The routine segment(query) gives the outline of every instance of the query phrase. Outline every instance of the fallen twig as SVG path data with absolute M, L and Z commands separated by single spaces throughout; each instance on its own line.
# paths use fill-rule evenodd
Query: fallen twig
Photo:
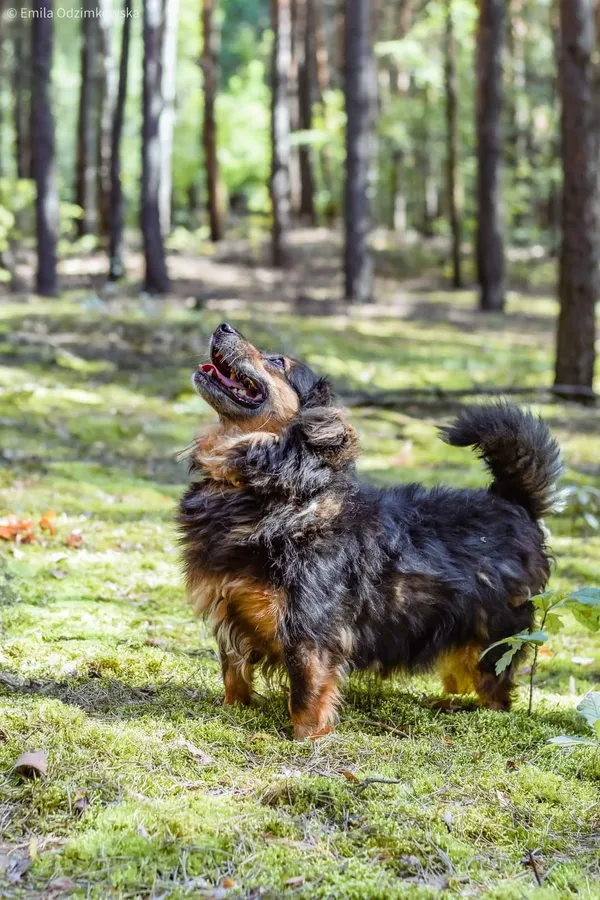
M 359 794 L 372 784 L 378 783 L 383 784 L 398 784 L 402 783 L 400 779 L 391 779 L 380 777 L 375 776 L 368 778 L 364 779 L 356 788 L 356 794 Z
M 373 727 L 379 728 L 388 732 L 404 738 L 411 738 L 408 733 L 389 724 L 377 721 L 365 719 L 362 719 L 360 723 Z
M 348 406 L 371 406 L 381 408 L 393 408 L 416 402 L 437 402 L 473 396 L 534 396 L 539 400 L 546 397 L 550 403 L 558 397 L 594 400 L 596 396 L 591 389 L 580 386 L 563 385 L 547 386 L 507 386 L 501 387 L 474 385 L 468 388 L 446 389 L 439 387 L 419 387 L 376 392 L 347 389 L 340 387 L 339 391 L 342 398 Z

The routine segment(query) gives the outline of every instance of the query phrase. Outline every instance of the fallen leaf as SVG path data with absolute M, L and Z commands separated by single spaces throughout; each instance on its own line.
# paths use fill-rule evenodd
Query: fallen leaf
M 47 888 L 48 892 L 53 893 L 60 893 L 73 891 L 76 887 L 75 883 L 70 877 L 65 876 L 54 879 L 48 883 Z
M 511 801 L 509 797 L 504 793 L 499 790 L 496 790 L 496 795 L 499 802 L 503 807 L 507 807 L 511 805 Z
M 538 657 L 552 658 L 554 654 L 550 648 L 544 646 L 538 647 Z
M 42 750 L 34 750 L 36 751 L 25 752 L 20 755 L 11 770 L 29 777 L 34 777 L 38 775 L 46 775 L 48 762 L 46 753 Z
M 340 769 L 340 774 L 349 781 L 355 783 L 359 783 L 360 779 L 349 769 Z
M 11 541 L 18 543 L 31 543 L 35 541 L 35 534 L 33 528 L 34 524 L 32 519 L 24 520 L 14 515 L 10 515 L 0 519 L 0 539 Z
M 235 887 L 236 883 L 233 878 L 227 876 L 223 878 L 222 883 L 222 887 L 226 889 L 230 889 L 234 887 Z
M 211 765 L 214 761 L 212 757 L 189 741 L 183 738 L 173 741 L 173 746 L 179 747 L 186 750 L 197 761 L 203 765 Z
M 9 883 L 14 884 L 20 881 L 23 875 L 30 867 L 32 863 L 31 859 L 28 856 L 14 857 L 10 861 L 6 871 L 6 876 Z
M 82 814 L 86 811 L 89 806 L 89 801 L 84 791 L 78 790 L 75 795 L 75 798 L 73 804 L 73 809 Z
M 55 535 L 56 531 L 55 521 L 56 517 L 56 512 L 52 511 L 48 511 L 39 519 L 39 526 L 42 531 L 48 531 L 51 535 Z
M 299 887 L 303 885 L 305 881 L 305 877 L 302 875 L 298 875 L 300 876 L 295 876 L 288 879 L 284 882 L 284 887 Z
M 55 579 L 60 580 L 68 577 L 68 573 L 62 570 L 58 569 L 50 569 L 50 573 Z
M 443 820 L 447 827 L 450 832 L 453 827 L 454 822 L 452 814 L 450 811 L 445 811 L 442 816 Z
M 65 545 L 72 548 L 80 548 L 84 541 L 83 535 L 79 529 L 75 529 L 70 533 L 67 536 L 65 540 Z

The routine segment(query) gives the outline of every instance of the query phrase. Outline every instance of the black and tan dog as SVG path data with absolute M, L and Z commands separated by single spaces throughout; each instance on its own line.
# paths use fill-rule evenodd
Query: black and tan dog
M 210 363 L 200 366 L 193 379 L 197 389 L 219 415 L 219 425 L 195 443 L 191 485 L 181 502 L 179 516 L 189 594 L 198 612 L 211 620 L 221 653 L 226 703 L 251 702 L 253 669 L 259 665 L 286 668 L 290 686 L 289 708 L 296 738 L 326 734 L 335 718 L 341 680 L 348 671 L 370 669 L 383 674 L 439 667 L 447 692 L 477 692 L 484 707 L 508 710 L 515 663 L 497 677 L 494 665 L 503 648 L 479 657 L 488 645 L 531 626 L 533 609 L 529 598 L 543 589 L 550 570 L 540 519 L 551 508 L 561 467 L 558 448 L 542 421 L 512 405 L 501 403 L 470 408 L 441 434 L 447 444 L 476 447 L 492 474 L 490 489 L 468 490 L 439 486 L 429 490 L 415 483 L 382 490 L 360 481 L 356 475 L 357 435 L 335 402 L 330 385 L 299 361 L 260 352 L 226 323 L 211 336 Z

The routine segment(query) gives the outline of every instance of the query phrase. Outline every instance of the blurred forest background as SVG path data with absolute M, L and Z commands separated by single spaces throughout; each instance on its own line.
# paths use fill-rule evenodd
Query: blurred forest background
M 175 253 L 218 259 L 215 243 L 230 240 L 225 256 L 242 252 L 241 264 L 263 261 L 276 268 L 305 266 L 300 247 L 312 245 L 306 230 L 319 228 L 319 251 L 338 255 L 341 236 L 343 283 L 331 282 L 319 296 L 363 302 L 380 299 L 373 288 L 373 264 L 400 279 L 432 268 L 454 288 L 477 283 L 481 310 L 502 311 L 510 282 L 536 288 L 536 278 L 561 297 L 554 392 L 563 397 L 593 401 L 595 303 L 598 295 L 598 79 L 595 10 L 590 0 L 252 0 L 88 0 L 79 7 L 45 0 L 10 10 L 2 0 L 0 116 L 0 276 L 8 289 L 52 296 L 60 289 L 57 271 L 88 271 L 94 282 L 142 279 L 147 294 L 167 295 L 179 270 Z M 217 286 L 204 282 L 192 290 L 200 303 Z M 134 262 L 141 249 L 144 273 Z

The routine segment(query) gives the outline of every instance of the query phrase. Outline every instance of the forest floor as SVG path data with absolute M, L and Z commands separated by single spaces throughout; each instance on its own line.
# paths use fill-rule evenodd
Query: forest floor
M 286 278 L 225 253 L 194 268 L 190 254 L 170 258 L 177 280 L 174 296 L 164 303 L 130 292 L 97 296 L 91 262 L 75 256 L 62 267 L 68 290 L 56 301 L 22 297 L 0 301 L 0 517 L 13 516 L 26 541 L 0 540 L 0 896 L 4 898 L 336 898 L 466 897 L 507 898 L 600 897 L 600 753 L 588 747 L 560 749 L 546 743 L 552 736 L 586 732 L 575 708 L 580 697 L 600 682 L 599 641 L 570 620 L 542 656 L 534 681 L 534 715 L 527 717 L 527 670 L 511 714 L 478 710 L 473 702 L 435 705 L 443 695 L 435 676 L 385 682 L 351 677 L 337 731 L 316 742 L 292 743 L 283 688 L 260 684 L 258 703 L 250 709 L 225 708 L 214 641 L 205 625 L 193 617 L 184 597 L 173 517 L 187 474 L 177 455 L 212 414 L 191 389 L 190 376 L 215 325 L 226 317 L 259 344 L 297 354 L 348 390 L 547 386 L 551 381 L 555 304 L 546 296 L 510 294 L 506 317 L 477 315 L 472 291 L 450 293 L 416 273 L 379 270 L 378 305 L 348 312 L 336 299 L 337 255 L 323 238 L 321 255 L 304 246 L 304 261 Z M 483 485 L 483 468 L 468 451 L 449 448 L 436 439 L 436 426 L 457 408 L 440 394 L 428 400 L 407 399 L 395 409 L 360 406 L 350 412 L 363 438 L 362 473 L 371 480 Z M 562 443 L 568 468 L 565 483 L 600 487 L 600 412 L 538 398 L 538 408 Z M 600 585 L 600 536 L 570 509 L 550 522 L 556 565 L 553 587 Z M 47 754 L 47 774 L 31 779 L 12 769 L 21 752 L 38 750 Z

